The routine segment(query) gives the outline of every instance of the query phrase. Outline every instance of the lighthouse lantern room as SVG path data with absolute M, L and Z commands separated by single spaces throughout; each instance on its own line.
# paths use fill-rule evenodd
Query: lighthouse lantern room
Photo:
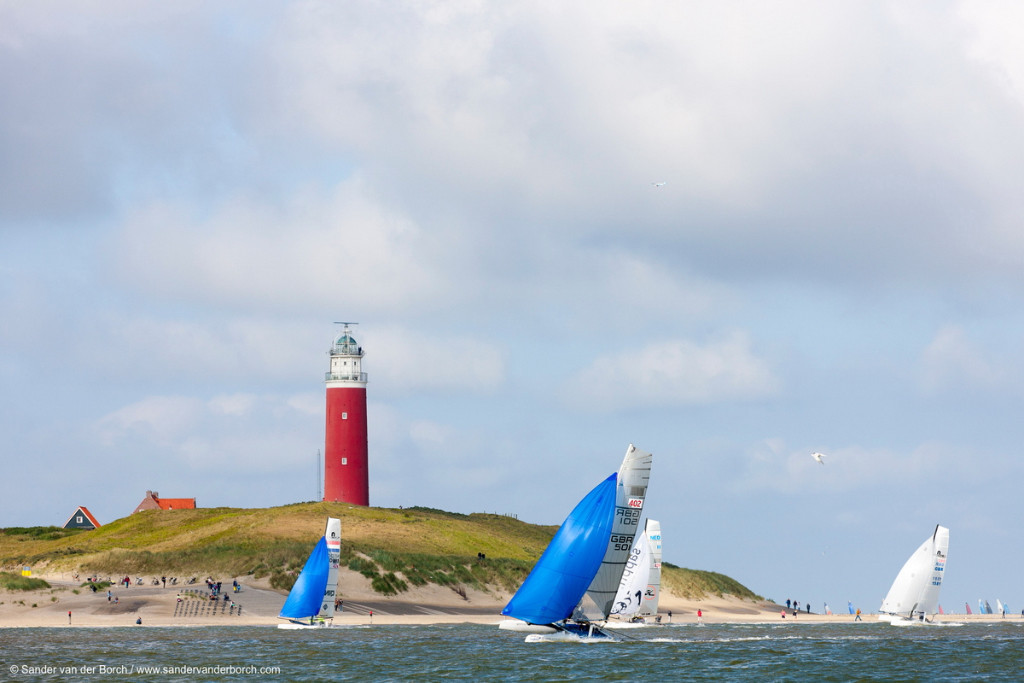
M 361 367 L 363 351 L 352 336 L 350 327 L 356 323 L 342 321 L 343 330 L 335 339 L 330 351 L 330 368 L 326 375 L 326 419 L 324 481 L 324 501 L 343 502 L 365 506 L 369 505 L 368 478 L 368 453 L 366 391 L 367 377 Z

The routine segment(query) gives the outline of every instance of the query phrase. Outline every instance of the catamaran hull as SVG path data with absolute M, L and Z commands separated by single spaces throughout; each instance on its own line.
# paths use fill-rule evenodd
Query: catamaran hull
M 609 621 L 604 627 L 610 630 L 629 629 L 643 628 L 654 626 L 660 626 L 661 624 L 655 622 L 651 623 L 644 620 L 638 620 L 636 621 L 625 621 L 621 622 L 615 621 Z
M 558 628 L 552 633 L 541 634 L 533 633 L 527 635 L 524 642 L 615 642 L 616 640 L 610 633 L 595 625 L 587 623 L 581 624 L 569 621 L 558 624 Z
M 499 622 L 499 629 L 521 633 L 536 634 L 549 634 L 558 633 L 559 629 L 549 625 L 532 624 L 514 619 L 507 619 Z
M 316 629 L 331 628 L 333 625 L 324 622 L 309 624 L 303 624 L 291 622 L 289 623 L 283 623 L 277 624 L 277 629 L 288 630 L 303 630 Z

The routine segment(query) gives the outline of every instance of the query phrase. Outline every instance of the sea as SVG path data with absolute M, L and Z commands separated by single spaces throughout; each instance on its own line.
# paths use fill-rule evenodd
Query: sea
M 899 627 L 879 623 L 727 625 L 670 625 L 624 631 L 618 641 L 526 642 L 523 635 L 483 625 L 360 626 L 294 631 L 265 627 L 0 628 L 0 680 L 9 681 L 349 681 L 802 681 L 1011 681 L 1024 679 L 1024 621 L 982 624 Z

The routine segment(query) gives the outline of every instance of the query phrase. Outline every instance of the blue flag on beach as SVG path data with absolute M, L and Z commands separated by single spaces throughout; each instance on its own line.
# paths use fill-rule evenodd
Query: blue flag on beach
M 849 614 L 854 614 L 855 612 L 854 608 L 852 604 L 852 601 L 848 601 L 848 606 Z

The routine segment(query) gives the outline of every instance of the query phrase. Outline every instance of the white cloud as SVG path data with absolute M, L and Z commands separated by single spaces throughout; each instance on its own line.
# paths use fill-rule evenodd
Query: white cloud
M 258 396 L 251 394 L 233 394 L 218 396 L 210 399 L 207 404 L 212 410 L 231 416 L 240 417 L 247 415 L 256 407 L 258 400 Z
M 229 472 L 236 468 L 266 472 L 279 471 L 295 464 L 308 464 L 312 473 L 313 454 L 323 441 L 322 410 L 318 416 L 292 407 L 308 403 L 305 397 L 242 394 L 216 396 L 206 400 L 187 396 L 151 396 L 114 411 L 98 420 L 95 425 L 96 433 L 107 451 L 114 452 L 129 450 L 147 461 L 184 465 L 196 471 L 216 470 Z
M 81 367 L 105 378 L 132 379 L 151 377 L 159 384 L 185 378 L 222 381 L 224 386 L 251 386 L 252 382 L 285 381 L 296 382 L 305 377 L 312 383 L 322 380 L 326 365 L 323 355 L 330 343 L 323 327 L 303 321 L 276 320 L 271 317 L 178 316 L 156 317 L 147 312 L 137 313 L 118 309 L 94 314 L 85 322 L 72 351 Z
M 941 329 L 923 353 L 920 365 L 920 379 L 921 387 L 926 394 L 938 394 L 948 391 L 954 392 L 979 389 L 986 390 L 997 388 L 1009 379 L 1005 367 L 1001 368 L 971 343 L 963 329 L 958 326 L 950 325 Z
M 480 393 L 493 391 L 500 387 L 505 377 L 505 367 L 502 351 L 491 343 L 473 338 L 447 335 L 429 328 L 411 329 L 391 327 L 368 329 L 365 338 L 357 337 L 367 352 L 364 365 L 371 382 L 379 382 L 385 386 L 389 395 L 439 391 Z
M 255 198 L 238 197 L 222 203 L 212 215 L 198 219 L 184 206 L 153 203 L 127 217 L 116 239 L 114 264 L 128 284 L 171 299 L 227 303 L 245 308 L 320 311 L 324 309 L 400 310 L 442 298 L 447 288 L 443 275 L 432 268 L 429 256 L 434 247 L 413 220 L 379 203 L 358 179 L 349 179 L 326 194 L 313 190 L 297 192 L 284 207 Z
M 698 404 L 759 399 L 773 395 L 780 386 L 768 363 L 754 354 L 747 334 L 735 332 L 703 346 L 688 340 L 671 340 L 600 357 L 570 380 L 563 394 L 570 403 L 602 410 L 617 410 L 647 407 Z
M 152 396 L 123 407 L 99 419 L 97 426 L 103 442 L 109 445 L 130 434 L 135 434 L 145 440 L 150 440 L 157 444 L 164 445 L 191 431 L 196 426 L 204 411 L 203 402 L 199 399 L 181 396 Z
M 369 404 L 370 471 L 373 505 L 425 505 L 463 512 L 495 509 L 498 503 L 492 496 L 497 486 L 516 478 L 510 468 L 517 461 L 507 456 L 507 445 L 476 429 L 461 424 L 414 417 L 384 404 Z

